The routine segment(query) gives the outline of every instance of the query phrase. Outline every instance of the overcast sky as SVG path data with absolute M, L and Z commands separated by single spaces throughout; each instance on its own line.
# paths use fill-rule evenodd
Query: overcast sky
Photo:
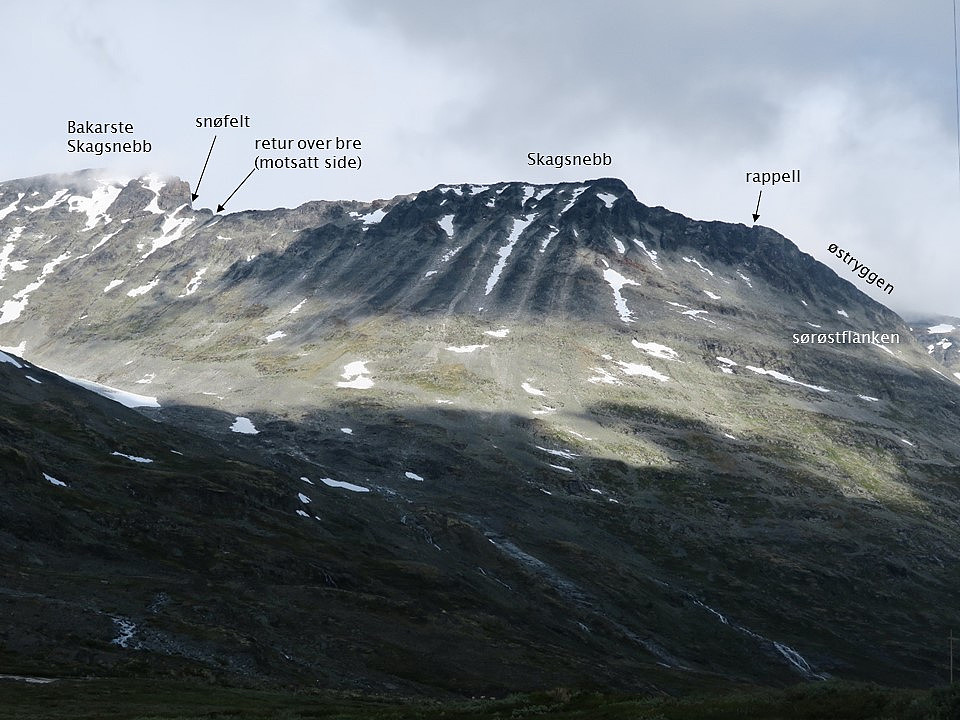
M 916 310 L 960 314 L 957 284 L 960 183 L 957 166 L 951 0 L 898 1 L 636 0 L 335 0 L 136 3 L 88 0 L 5 2 L 0 10 L 0 56 L 4 71 L 0 178 L 12 178 L 95 166 L 176 175 L 195 184 L 214 132 L 193 127 L 198 115 L 250 114 L 251 130 L 221 130 L 196 205 L 212 207 L 226 198 L 252 166 L 255 138 L 350 137 L 363 141 L 361 171 L 259 170 L 235 196 L 227 210 L 296 206 L 310 199 L 378 199 L 450 182 L 565 181 L 602 176 L 620 176 L 647 205 L 662 205 L 695 218 L 749 223 L 759 189 L 744 182 L 744 172 L 800 168 L 802 182 L 765 189 L 760 219 L 863 289 L 867 287 L 826 250 L 835 241 L 896 286 L 882 301 L 902 312 Z M 77 156 L 65 152 L 69 120 L 130 121 L 155 150 L 137 158 Z M 608 169 L 530 169 L 525 158 L 530 153 L 609 153 L 615 162 Z

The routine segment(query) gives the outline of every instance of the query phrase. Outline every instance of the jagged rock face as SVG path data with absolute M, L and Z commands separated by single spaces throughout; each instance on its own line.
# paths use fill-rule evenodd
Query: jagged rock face
M 0 496 L 5 548 L 27 549 L 8 582 L 15 613 L 27 619 L 3 662 L 35 663 L 70 630 L 53 618 L 64 603 L 88 613 L 76 632 L 91 651 L 59 653 L 60 671 L 77 673 L 87 663 L 134 672 L 217 672 L 383 690 L 441 688 L 472 692 L 574 684 L 677 688 L 745 680 L 772 684 L 829 675 L 904 683 L 939 682 L 941 660 L 928 652 L 956 616 L 949 599 L 958 582 L 958 389 L 943 358 L 915 340 L 904 321 L 768 228 L 695 221 L 639 202 L 618 179 L 536 186 L 520 183 L 444 186 L 382 202 L 312 202 L 298 208 L 219 214 L 191 208 L 189 186 L 174 179 L 111 180 L 88 173 L 0 183 L 0 345 L 35 364 L 146 396 L 138 413 L 82 391 L 38 369 L 0 362 L 4 383 L 0 468 L 18 468 Z M 900 333 L 899 345 L 798 345 L 792 335 L 846 331 Z M 33 522 L 75 527 L 72 546 L 29 530 Z M 111 645 L 114 615 L 137 628 L 127 642 Z M 83 569 L 73 588 L 65 566 Z

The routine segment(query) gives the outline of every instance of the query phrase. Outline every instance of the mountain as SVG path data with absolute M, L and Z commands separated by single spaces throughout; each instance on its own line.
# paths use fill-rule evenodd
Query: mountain
M 642 204 L 619 179 L 553 184 L 447 185 L 378 202 L 318 201 L 297 208 L 217 214 L 192 208 L 189 185 L 171 177 L 118 178 L 89 172 L 0 183 L 0 342 L 3 346 L 0 457 L 10 478 L 0 491 L 5 605 L 17 624 L 5 633 L 0 673 L 190 675 L 389 692 L 495 693 L 567 685 L 668 692 L 746 684 L 779 685 L 830 677 L 928 686 L 942 681 L 948 629 L 957 624 L 960 388 L 948 362 L 916 339 L 910 325 L 769 228 L 698 221 Z M 898 335 L 866 344 L 800 343 L 793 336 L 847 332 Z

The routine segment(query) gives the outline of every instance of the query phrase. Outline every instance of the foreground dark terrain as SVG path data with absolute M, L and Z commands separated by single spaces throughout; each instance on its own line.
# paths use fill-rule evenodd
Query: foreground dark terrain
M 307 691 L 255 690 L 169 682 L 90 680 L 32 686 L 0 680 L 0 717 L 33 720 L 64 718 L 90 719 L 107 717 L 122 720 L 225 718 L 300 720 L 310 718 L 328 718 L 340 720 L 429 720 L 436 717 L 451 720 L 505 720 L 515 718 L 555 718 L 570 720 L 730 720 L 741 718 L 763 720 L 949 720 L 960 716 L 960 693 L 956 690 L 909 691 L 831 682 L 779 690 L 746 689 L 721 695 L 692 694 L 682 698 L 621 696 L 563 689 L 492 699 L 450 700 L 409 700 Z

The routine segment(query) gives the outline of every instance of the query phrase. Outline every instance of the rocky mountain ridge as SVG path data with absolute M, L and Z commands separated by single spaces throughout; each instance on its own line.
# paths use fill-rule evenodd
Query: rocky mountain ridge
M 641 204 L 618 179 L 554 184 L 446 185 L 380 202 L 318 201 L 297 208 L 220 214 L 192 209 L 187 184 L 153 177 L 119 181 L 89 173 L 0 183 L 0 342 L 13 362 L 0 364 L 9 397 L 3 446 L 26 464 L 5 491 L 9 549 L 25 547 L 4 582 L 14 615 L 28 619 L 3 661 L 35 672 L 48 649 L 74 633 L 58 667 L 72 673 L 94 656 L 99 667 L 273 678 L 289 675 L 338 687 L 505 691 L 570 683 L 667 688 L 746 682 L 774 684 L 832 676 L 924 684 L 939 678 L 941 630 L 957 619 L 949 599 L 957 583 L 960 386 L 899 317 L 768 228 L 698 221 Z M 845 331 L 900 333 L 897 345 L 797 345 L 791 335 Z M 135 412 L 39 372 L 37 366 L 120 389 Z M 99 620 L 71 630 L 51 618 L 81 597 L 94 597 Z M 68 564 L 55 534 L 31 535 L 30 525 L 76 527 Z M 102 429 L 85 431 L 81 407 L 97 404 Z M 108 632 L 111 616 L 133 625 L 124 644 Z

